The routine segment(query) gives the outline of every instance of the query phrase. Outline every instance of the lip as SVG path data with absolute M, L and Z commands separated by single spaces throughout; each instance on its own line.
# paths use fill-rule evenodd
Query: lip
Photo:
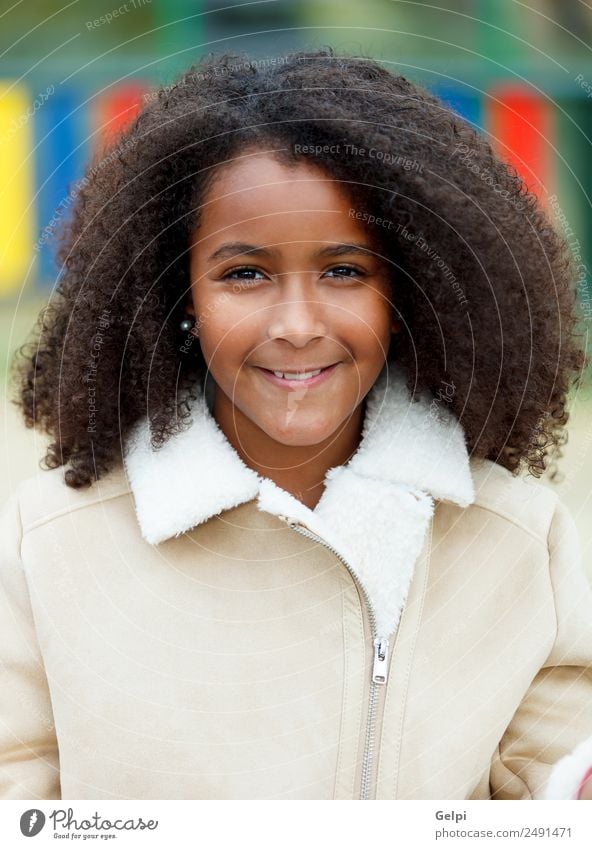
M 261 367 L 255 367 L 262 375 L 272 383 L 284 389 L 298 389 L 304 387 L 315 387 L 326 381 L 333 373 L 339 364 L 338 362 L 321 370 L 319 374 L 305 380 L 278 378 L 273 372 Z

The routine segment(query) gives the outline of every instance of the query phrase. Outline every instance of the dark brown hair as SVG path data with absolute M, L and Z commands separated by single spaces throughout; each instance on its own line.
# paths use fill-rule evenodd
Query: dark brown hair
M 566 395 L 586 359 L 576 329 L 575 273 L 567 244 L 515 171 L 497 158 L 487 140 L 428 91 L 366 57 L 340 56 L 325 50 L 296 53 L 267 64 L 230 54 L 200 60 L 182 77 L 149 100 L 125 133 L 81 181 L 58 254 L 61 270 L 54 297 L 40 316 L 35 339 L 18 352 L 15 360 L 20 404 L 27 426 L 38 425 L 52 437 L 44 463 L 51 468 L 67 464 L 66 483 L 74 488 L 88 485 L 115 465 L 126 437 L 138 418 L 149 415 L 156 448 L 181 428 L 190 416 L 187 398 L 203 378 L 205 366 L 198 344 L 187 346 L 179 327 L 190 286 L 188 240 L 199 220 L 201 202 L 216 167 L 250 147 L 272 152 L 287 162 L 313 162 L 347 189 L 358 218 L 373 230 L 396 281 L 394 305 L 403 325 L 388 354 L 405 368 L 411 392 L 427 390 L 447 404 L 462 423 L 470 452 L 516 470 L 525 466 L 538 476 L 558 453 L 567 419 Z

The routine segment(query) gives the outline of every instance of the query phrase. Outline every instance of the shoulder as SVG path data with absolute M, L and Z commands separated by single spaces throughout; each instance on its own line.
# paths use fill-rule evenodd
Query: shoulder
M 87 510 L 103 506 L 105 502 L 124 497 L 132 498 L 125 471 L 122 465 L 118 465 L 98 481 L 94 482 L 88 487 L 80 489 L 73 489 L 66 484 L 64 478 L 65 467 L 45 471 L 41 470 L 35 475 L 22 481 L 15 490 L 9 501 L 18 506 L 23 534 L 64 515 L 80 510 Z
M 559 510 L 565 510 L 560 501 L 557 492 L 530 476 L 518 476 L 513 474 L 504 467 L 489 460 L 471 459 L 470 463 L 475 492 L 474 502 L 466 510 L 490 522 L 494 518 L 504 521 L 546 543 L 555 514 Z

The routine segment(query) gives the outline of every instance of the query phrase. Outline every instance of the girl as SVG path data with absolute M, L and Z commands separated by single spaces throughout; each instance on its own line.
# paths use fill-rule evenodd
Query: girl
M 525 799 L 589 797 L 592 759 L 592 594 L 580 564 L 574 524 L 554 493 L 517 472 L 539 474 L 559 455 L 567 391 L 583 366 L 568 248 L 517 174 L 495 157 L 489 144 L 431 94 L 370 60 L 322 51 L 296 54 L 263 70 L 237 55 L 204 60 L 147 105 L 103 163 L 83 181 L 60 253 L 62 268 L 57 294 L 40 318 L 38 338 L 16 358 L 23 418 L 51 435 L 44 473 L 20 486 L 3 512 L 2 559 L 0 788 L 4 798 Z

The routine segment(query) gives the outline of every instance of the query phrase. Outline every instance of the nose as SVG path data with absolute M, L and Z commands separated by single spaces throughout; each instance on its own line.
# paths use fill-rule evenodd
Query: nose
M 299 287 L 291 299 L 283 295 L 274 306 L 270 308 L 267 336 L 271 340 L 285 339 L 295 347 L 304 347 L 314 339 L 328 336 L 326 321 L 324 315 L 326 305 L 316 300 L 314 294 L 304 291 L 304 287 Z

